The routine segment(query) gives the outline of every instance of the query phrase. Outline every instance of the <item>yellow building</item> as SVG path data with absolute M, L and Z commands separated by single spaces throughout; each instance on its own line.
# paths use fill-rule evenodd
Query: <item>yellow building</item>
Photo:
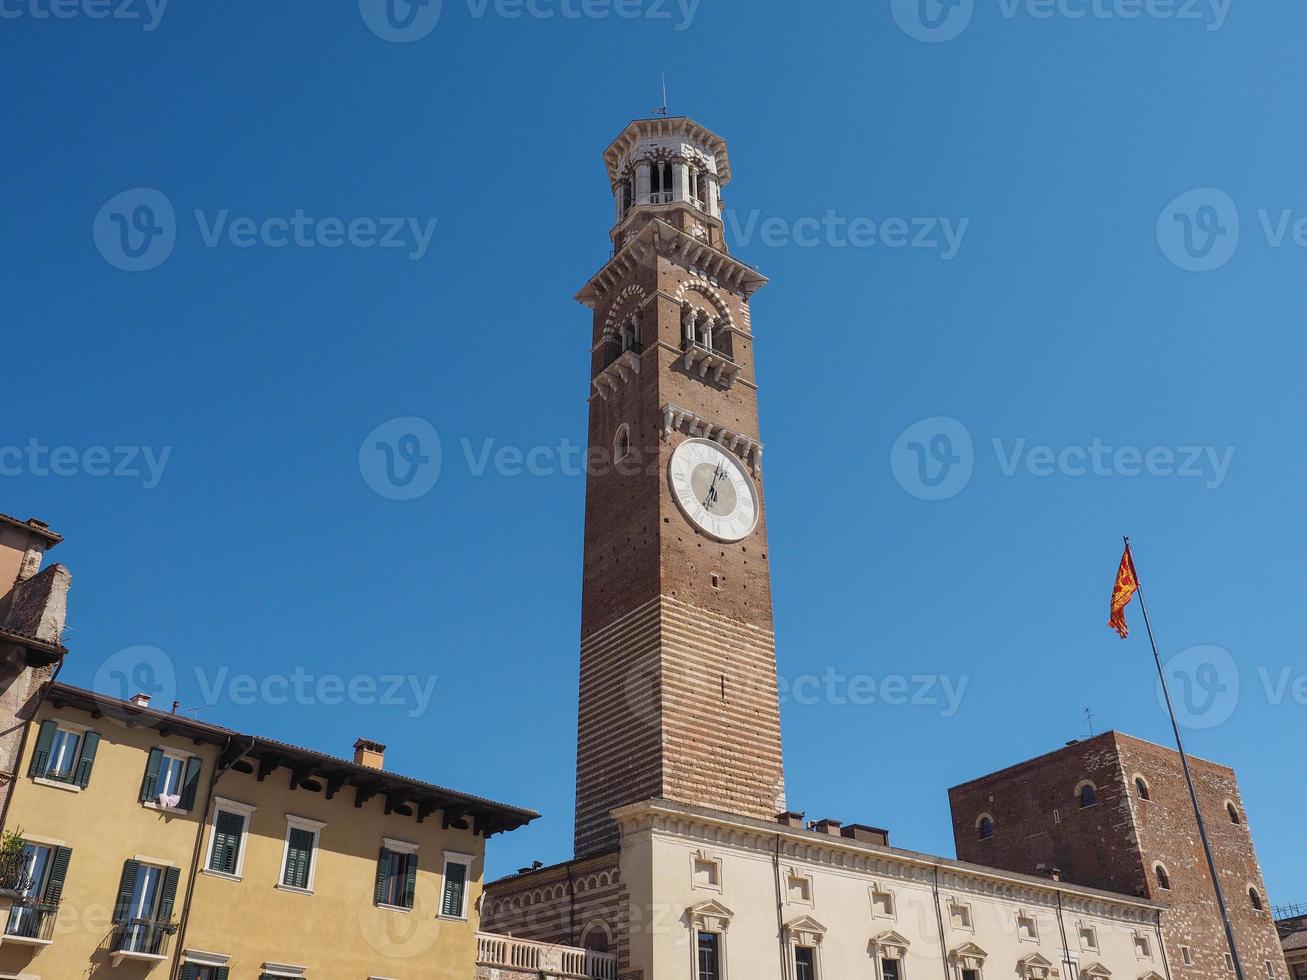
M 5 824 L 28 842 L 5 884 L 19 893 L 0 939 L 0 977 L 67 980 L 103 975 L 190 980 L 456 980 L 474 976 L 485 843 L 489 836 L 522 826 L 537 814 L 385 772 L 382 746 L 360 740 L 351 761 L 152 709 L 144 697 L 126 702 L 55 682 L 27 728 Z

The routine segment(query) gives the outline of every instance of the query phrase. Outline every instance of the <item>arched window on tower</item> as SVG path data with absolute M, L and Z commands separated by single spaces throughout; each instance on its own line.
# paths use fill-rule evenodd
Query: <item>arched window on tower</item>
M 1159 864 L 1155 866 L 1155 873 L 1158 885 L 1163 890 L 1171 891 L 1171 882 L 1168 871 L 1163 865 Z
M 665 204 L 672 203 L 673 197 L 673 170 L 671 162 L 653 162 L 651 166 L 651 204 Z
M 1264 904 L 1256 888 L 1250 888 L 1248 894 L 1251 906 L 1254 910 L 1259 912 L 1264 911 Z
M 614 460 L 619 462 L 625 459 L 630 453 L 630 430 L 628 425 L 622 424 L 618 431 L 614 443 Z
M 1135 779 L 1135 781 L 1138 797 L 1141 801 L 1149 801 L 1151 797 L 1150 791 L 1147 783 L 1141 775 Z
M 1228 816 L 1231 823 L 1238 825 L 1242 823 L 1242 820 L 1238 809 L 1233 802 L 1227 802 L 1226 807 Z
M 993 819 L 986 815 L 981 817 L 977 824 L 977 828 L 979 839 L 983 841 L 993 838 L 994 834 L 994 824 Z
M 1080 807 L 1083 809 L 1095 806 L 1098 802 L 1096 787 L 1091 782 L 1086 782 L 1080 787 L 1079 794 Z
M 624 321 L 620 329 L 620 338 L 621 354 L 630 351 L 638 354 L 643 353 L 642 336 L 642 330 L 640 314 L 636 313 Z
M 691 194 L 692 202 L 702 210 L 707 210 L 707 186 L 706 173 L 700 170 L 694 170 L 691 174 Z

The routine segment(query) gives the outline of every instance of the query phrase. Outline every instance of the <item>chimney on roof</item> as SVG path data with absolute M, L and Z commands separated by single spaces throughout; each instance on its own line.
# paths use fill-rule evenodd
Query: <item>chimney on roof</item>
M 384 770 L 384 757 L 387 746 L 371 740 L 360 738 L 354 745 L 354 764 L 380 770 Z
M 135 705 L 142 708 L 149 708 L 151 701 L 151 695 L 142 692 L 134 695 L 130 700 Z
M 883 846 L 889 846 L 889 831 L 860 824 L 853 824 L 842 828 L 842 836 L 855 841 Z
M 805 825 L 805 814 L 791 811 L 788 811 L 777 815 L 777 822 L 783 826 L 795 829 L 804 829 Z
M 842 837 L 842 822 L 830 819 L 824 819 L 813 823 L 810 829 L 818 833 L 836 837 Z

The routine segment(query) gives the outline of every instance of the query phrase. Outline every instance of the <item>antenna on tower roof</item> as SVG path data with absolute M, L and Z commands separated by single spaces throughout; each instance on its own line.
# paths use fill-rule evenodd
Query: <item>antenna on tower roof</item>
M 654 115 L 661 116 L 669 116 L 669 105 L 665 70 L 662 74 L 662 87 L 663 101 L 661 107 L 657 107 L 651 110 Z

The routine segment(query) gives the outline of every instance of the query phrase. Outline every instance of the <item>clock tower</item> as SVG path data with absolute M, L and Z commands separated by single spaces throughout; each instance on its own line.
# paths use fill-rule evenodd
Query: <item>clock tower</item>
M 769 820 L 785 808 L 782 755 L 750 301 L 767 280 L 729 254 L 725 241 L 720 189 L 732 179 L 725 141 L 686 117 L 633 121 L 604 155 L 614 199 L 613 256 L 576 298 L 594 312 L 589 410 L 589 468 L 586 493 L 575 847 L 578 858 L 618 850 L 618 828 L 609 814 L 616 807 L 656 798 Z

